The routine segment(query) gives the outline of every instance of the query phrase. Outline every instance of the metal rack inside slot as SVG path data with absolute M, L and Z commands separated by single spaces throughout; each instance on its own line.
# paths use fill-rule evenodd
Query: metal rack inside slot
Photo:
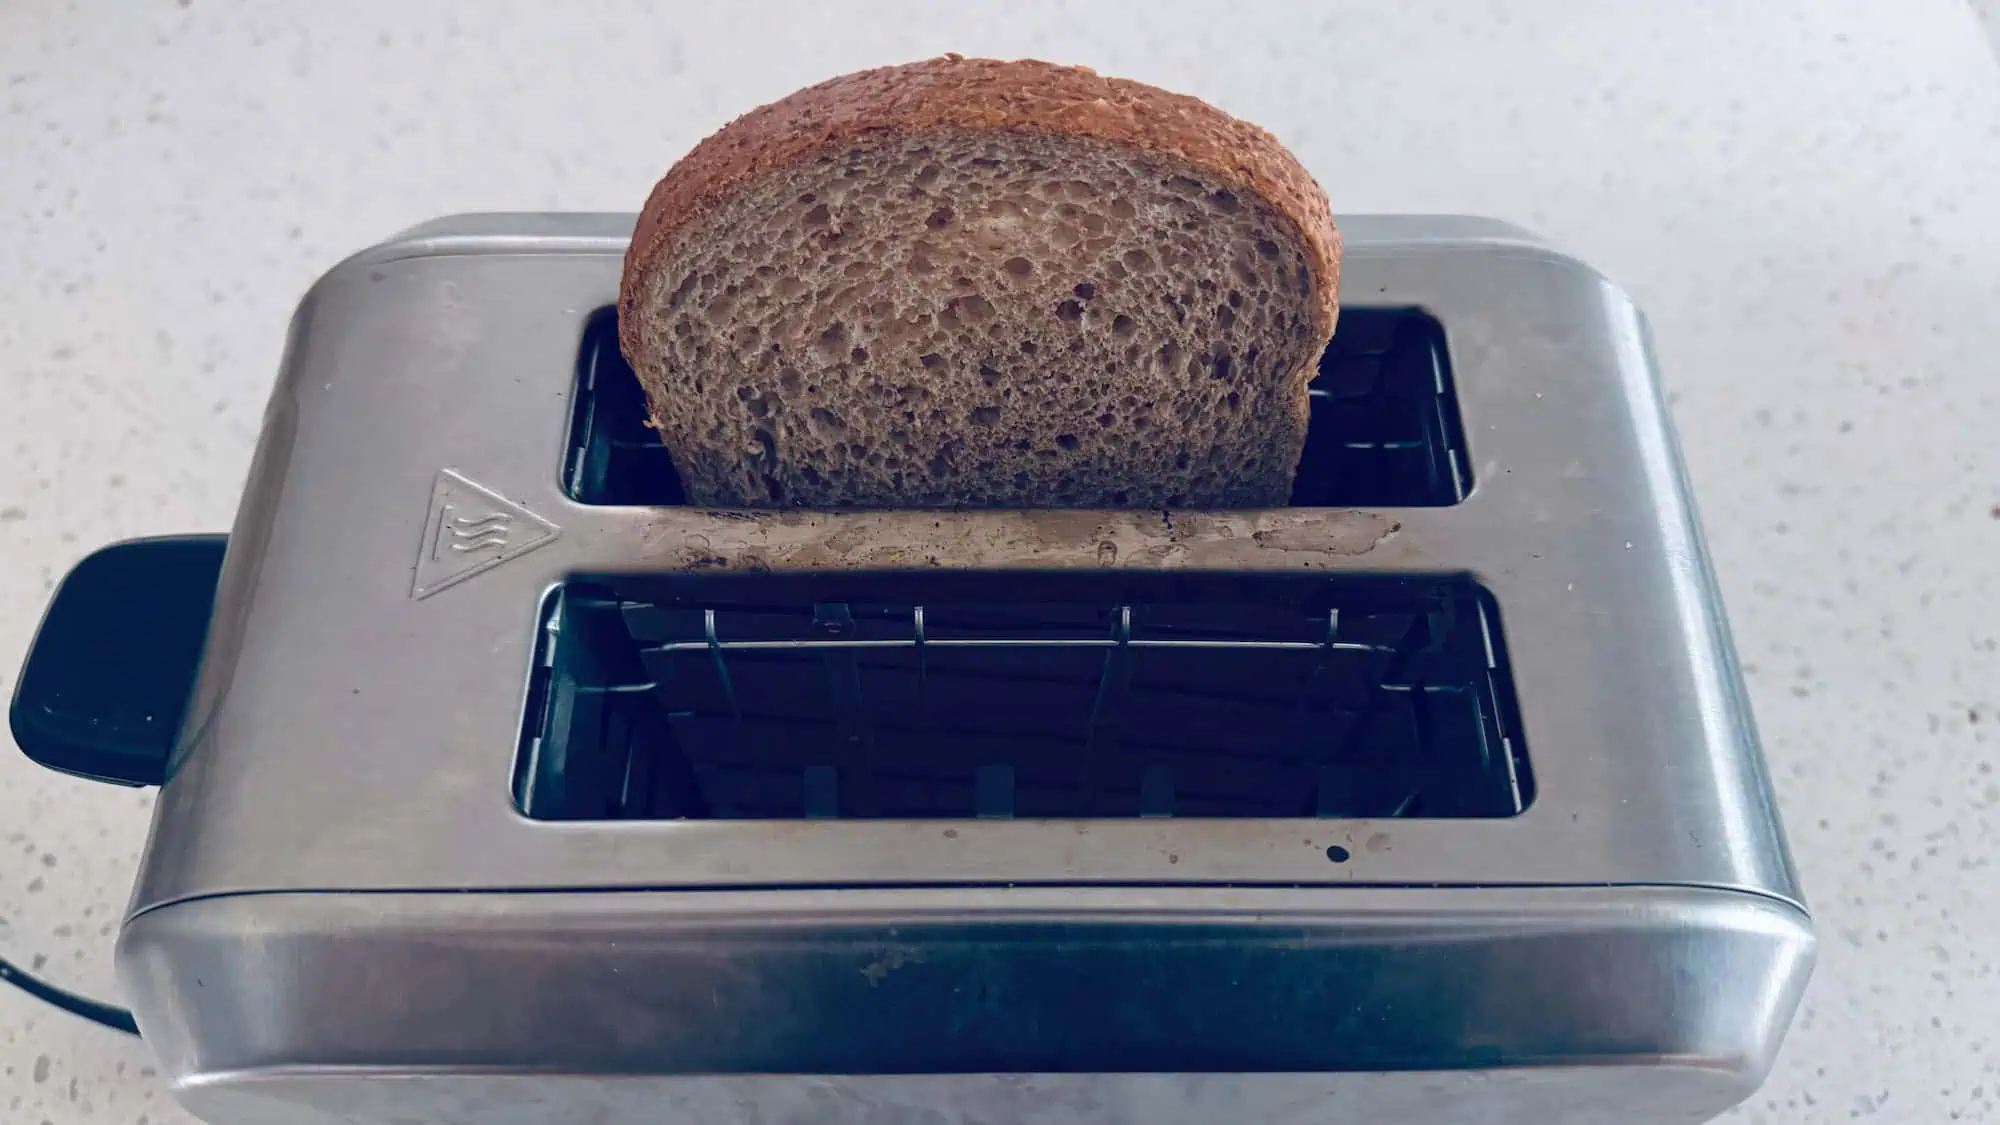
M 552 607 L 544 660 L 555 705 L 535 707 L 523 804 L 531 816 L 837 817 L 1508 816 L 1532 796 L 1490 605 L 1468 580 L 1270 580 L 1255 589 L 1160 600 L 1037 597 L 1012 578 L 1005 585 L 1019 600 L 991 601 L 995 579 L 966 575 L 949 601 L 904 602 L 862 597 L 708 601 L 645 588 L 572 584 Z M 580 692 L 606 717 L 578 724 Z

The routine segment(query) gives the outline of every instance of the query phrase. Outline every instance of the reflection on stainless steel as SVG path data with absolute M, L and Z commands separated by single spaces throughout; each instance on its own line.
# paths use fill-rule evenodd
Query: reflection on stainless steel
M 1030 1075 L 1098 1101 L 1112 1121 L 1190 1081 L 1181 1074 L 1324 1072 L 1309 1088 L 1334 1106 L 1285 1106 L 1286 1084 L 1231 1080 L 1241 1112 L 1344 1122 L 1349 1090 L 1386 1098 L 1383 1071 L 1407 1073 L 1393 1100 L 1417 1121 L 1491 1119 L 1511 1097 L 1486 1105 L 1515 1066 L 1625 1074 L 1650 1098 L 1621 1119 L 1670 1121 L 1719 1110 L 1755 1086 L 1799 997 L 1813 947 L 1802 913 L 1762 896 L 1688 888 L 1022 888 L 893 890 L 237 896 L 188 904 L 144 916 L 129 927 L 121 952 L 152 1038 L 193 1077 L 193 1108 L 227 1107 L 238 1089 L 294 1092 L 349 1111 L 373 1101 L 383 1121 L 407 1094 L 453 1108 L 456 1121 L 509 1086 L 466 1078 L 466 1070 L 548 1075 L 567 1102 L 563 1119 L 648 1120 L 646 1102 L 617 1094 L 631 1081 L 661 1097 L 688 1096 L 682 1076 L 711 1076 L 713 1096 L 778 1095 L 774 1086 L 713 1076 L 850 1075 L 827 1086 L 850 1091 L 834 1120 L 862 1120 L 896 1097 L 899 1083 L 865 1075 Z M 1603 1092 L 1551 1078 L 1518 1091 L 1555 1122 L 1601 1107 Z M 982 1076 L 947 1088 L 966 1119 L 993 1119 L 1026 1080 Z M 392 1096 L 353 1090 L 355 1069 L 402 1075 Z M 603 1089 L 558 1076 L 629 1075 Z M 1161 1073 L 1096 1085 L 1076 1075 Z

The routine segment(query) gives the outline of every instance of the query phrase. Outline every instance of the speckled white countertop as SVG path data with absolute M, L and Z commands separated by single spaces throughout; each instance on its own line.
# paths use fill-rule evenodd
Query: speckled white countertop
M 2000 404 L 2000 76 L 1972 9 L 1955 0 L 1292 4 L 876 4 L 601 4 L 585 19 L 546 5 L 375 0 L 337 4 L 9 0 L 0 13 L 0 684 L 7 692 L 52 583 L 90 547 L 127 536 L 228 527 L 293 302 L 337 258 L 427 216 L 476 209 L 633 210 L 670 160 L 730 115 L 829 74 L 942 52 L 1049 56 L 1195 93 L 1276 130 L 1324 181 L 1338 210 L 1477 212 L 1534 227 L 1612 274 L 1649 313 L 1799 863 L 1824 938 L 1819 969 L 1774 1078 L 1739 1114 L 1767 1122 L 2000 1120 Z M 0 952 L 77 988 L 114 998 L 110 946 L 146 827 L 148 796 L 52 776 L 0 752 Z M 0 1122 L 180 1122 L 143 1047 L 0 989 Z

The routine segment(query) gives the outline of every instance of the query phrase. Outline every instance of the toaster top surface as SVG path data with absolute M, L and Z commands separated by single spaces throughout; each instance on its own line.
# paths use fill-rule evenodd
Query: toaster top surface
M 1734 888 L 1798 900 L 1743 689 L 1637 311 L 1593 270 L 1500 223 L 1444 217 L 1346 217 L 1342 330 L 1356 339 L 1406 313 L 1436 333 L 1439 460 L 1409 463 L 1430 488 L 1383 488 L 1381 505 L 1329 496 L 1261 512 L 725 512 L 675 504 L 670 481 L 588 488 L 591 357 L 615 298 L 631 216 L 490 215 L 429 223 L 340 264 L 301 302 L 225 563 L 208 654 L 159 809 L 133 910 L 209 895 L 277 890 L 611 888 L 1053 884 L 1686 885 Z M 1035 763 L 966 772 L 959 815 L 920 809 L 876 789 L 876 816 L 838 816 L 834 775 L 793 762 L 789 816 L 710 787 L 710 815 L 584 816 L 533 790 L 551 710 L 566 706 L 546 672 L 600 614 L 662 654 L 721 669 L 716 707 L 745 719 L 729 660 L 758 659 L 756 623 L 731 640 L 713 607 L 749 586 L 792 589 L 805 625 L 876 648 L 805 647 L 834 670 L 948 649 L 949 631 L 925 633 L 925 602 L 951 599 L 957 580 L 1063 586 L 1052 601 L 1102 603 L 1114 625 L 1079 627 L 1079 710 L 1096 730 L 1112 669 L 1128 649 L 1210 653 L 1222 633 L 1190 646 L 1131 622 L 1135 598 L 1199 607 L 1202 580 L 1302 591 L 1329 628 L 1259 650 L 1316 671 L 1336 648 L 1436 670 L 1378 687 L 1443 699 L 1456 673 L 1485 694 L 1472 707 L 1497 783 L 1413 808 L 1409 803 L 1291 805 L 1238 789 L 1174 802 L 1173 776 L 1134 759 L 1125 805 L 1101 809 L 1018 783 Z M 897 597 L 827 594 L 893 574 Z M 1377 458 L 1388 443 L 1354 439 L 1327 455 Z M 1418 622 L 1371 639 L 1367 621 Z M 1414 730 L 1444 721 L 1416 704 Z

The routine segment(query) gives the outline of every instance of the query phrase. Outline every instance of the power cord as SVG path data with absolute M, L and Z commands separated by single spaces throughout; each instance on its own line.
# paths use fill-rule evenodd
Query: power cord
M 69 992 L 48 983 L 21 969 L 5 959 L 0 957 L 0 980 L 18 987 L 30 995 L 63 1010 L 111 1029 L 135 1036 L 140 1034 L 132 1013 L 126 1009 L 98 1002 Z

